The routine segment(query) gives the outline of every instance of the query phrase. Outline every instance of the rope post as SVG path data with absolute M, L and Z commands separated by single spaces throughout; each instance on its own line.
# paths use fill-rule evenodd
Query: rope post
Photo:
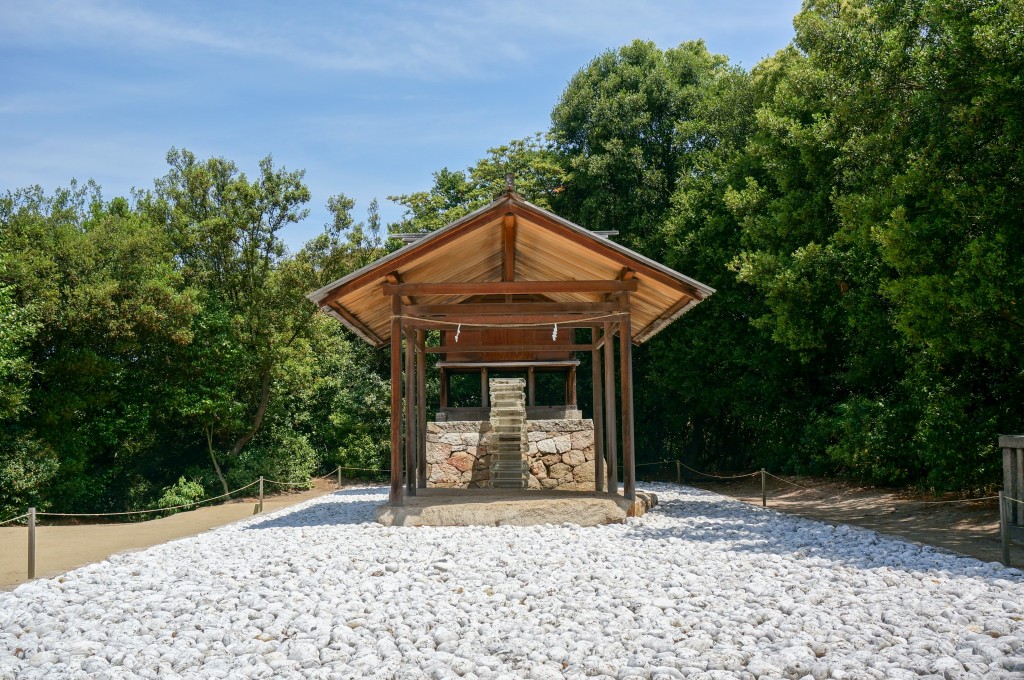
M 681 462 L 678 460 L 675 461 L 676 471 L 676 484 L 682 484 L 681 466 Z
M 258 504 L 260 514 L 263 512 L 264 498 L 264 477 L 260 475 L 259 482 L 259 502 Z
M 342 485 L 342 469 L 340 465 L 337 469 L 337 485 L 340 489 Z
M 35 579 L 36 547 L 36 508 L 31 506 L 28 510 L 28 540 L 27 571 L 28 579 Z
M 762 502 L 762 507 L 767 507 L 766 498 L 766 472 L 765 468 L 761 468 L 761 480 Z
M 1000 533 L 1002 552 L 1002 561 L 1005 566 L 1010 567 L 1010 551 L 1009 528 L 1006 505 L 1003 491 L 999 491 L 999 498 L 1000 524 Z

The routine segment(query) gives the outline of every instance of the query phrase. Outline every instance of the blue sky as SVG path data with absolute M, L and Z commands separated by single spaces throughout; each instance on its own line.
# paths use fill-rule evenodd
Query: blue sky
M 789 43 L 799 0 L 635 0 L 510 0 L 502 2 L 248 2 L 170 1 L 154 3 L 95 0 L 0 0 L 0 191 L 38 183 L 49 191 L 74 179 L 96 179 L 108 198 L 151 183 L 166 172 L 164 157 L 169 147 L 187 148 L 201 157 L 224 156 L 252 176 L 259 159 L 272 153 L 276 163 L 289 169 L 304 168 L 313 197 L 309 218 L 283 235 L 293 248 L 320 231 L 328 216 L 323 204 L 331 194 L 342 192 L 357 200 L 355 215 L 360 220 L 370 199 L 378 197 L 385 222 L 399 218 L 402 210 L 384 197 L 430 188 L 431 173 L 441 168 L 464 169 L 485 154 L 486 149 L 548 128 L 550 111 L 573 74 L 601 52 L 640 37 L 664 48 L 702 37 L 710 49 L 747 68 Z

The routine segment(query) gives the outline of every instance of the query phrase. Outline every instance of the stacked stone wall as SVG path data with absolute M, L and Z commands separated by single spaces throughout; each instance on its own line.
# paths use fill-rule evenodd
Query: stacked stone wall
M 593 421 L 588 419 L 573 420 L 535 420 L 527 422 L 528 451 L 525 455 L 530 469 L 528 489 L 551 489 L 594 490 L 595 464 Z M 492 432 L 490 423 L 486 421 L 427 422 L 427 487 L 466 488 L 485 488 L 490 486 L 490 457 L 488 453 Z

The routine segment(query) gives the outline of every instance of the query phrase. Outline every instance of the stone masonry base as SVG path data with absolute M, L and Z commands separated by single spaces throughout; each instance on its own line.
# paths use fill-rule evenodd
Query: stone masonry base
M 593 421 L 588 419 L 567 420 L 531 420 L 527 422 L 528 452 L 526 456 L 530 469 L 528 489 L 548 489 L 595 490 L 594 435 Z M 491 435 L 491 424 L 487 421 L 427 422 L 427 486 L 443 488 L 486 488 L 490 486 L 490 458 L 488 451 Z

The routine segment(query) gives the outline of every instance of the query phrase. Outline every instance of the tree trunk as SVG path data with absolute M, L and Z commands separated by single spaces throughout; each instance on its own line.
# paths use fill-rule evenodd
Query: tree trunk
M 224 493 L 228 494 L 230 491 L 217 460 L 212 443 L 212 426 L 208 426 L 204 428 L 206 434 L 208 446 L 208 451 L 216 473 L 223 487 Z
M 235 456 L 241 452 L 244 447 L 248 444 L 260 428 L 269 403 L 271 370 L 269 366 L 263 370 L 261 378 L 261 395 L 256 414 L 252 426 L 249 431 L 237 440 L 231 450 L 231 455 Z

